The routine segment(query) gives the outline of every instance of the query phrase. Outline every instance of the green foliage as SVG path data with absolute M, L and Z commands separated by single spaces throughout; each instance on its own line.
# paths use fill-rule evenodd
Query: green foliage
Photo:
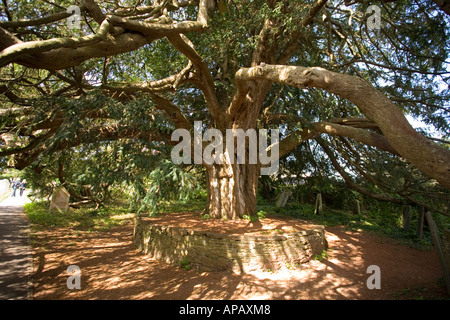
M 151 143 L 144 137 L 155 129 L 168 135 L 175 127 L 173 121 L 145 94 L 107 96 L 103 90 L 90 90 L 71 85 L 73 92 L 59 95 L 49 94 L 67 86 L 52 72 L 27 68 L 17 63 L 1 69 L 1 77 L 10 92 L 23 98 L 19 103 L 29 103 L 33 113 L 17 119 L 17 124 L 8 130 L 17 142 L 22 141 L 25 132 L 40 140 L 47 132 L 31 128 L 60 119 L 64 120 L 52 137 L 39 144 L 43 151 L 21 175 L 42 198 L 50 196 L 54 186 L 63 183 L 58 174 L 58 167 L 62 162 L 65 185 L 81 197 L 88 197 L 100 203 L 117 199 L 128 200 L 130 209 L 140 214 L 195 209 L 200 208 L 205 203 L 204 172 L 200 169 L 174 166 L 170 161 L 170 147 L 163 143 Z M 450 43 L 449 18 L 430 0 L 382 2 L 377 4 L 382 8 L 382 30 L 370 31 L 366 27 L 368 1 L 358 1 L 347 7 L 333 0 L 320 13 L 309 26 L 302 29 L 297 49 L 286 64 L 306 66 L 320 66 L 336 72 L 361 76 L 390 97 L 404 112 L 419 118 L 448 136 L 450 101 L 448 58 Z M 260 200 L 266 199 L 257 215 L 248 219 L 261 219 L 272 212 L 317 219 L 327 224 L 342 223 L 358 227 L 377 229 L 407 237 L 399 229 L 399 213 L 404 202 L 422 203 L 442 212 L 448 212 L 449 191 L 438 186 L 402 159 L 348 139 L 329 137 L 324 139 L 353 182 L 369 193 L 390 197 L 400 203 L 377 202 L 348 187 L 338 174 L 320 145 L 313 140 L 305 142 L 281 159 L 278 176 L 260 178 Z M 268 37 L 267 50 L 273 45 L 281 51 L 299 28 L 299 23 L 315 1 L 281 1 L 273 3 L 261 0 L 251 1 L 227 1 L 226 12 L 214 11 L 204 33 L 187 33 L 200 56 L 204 58 L 213 78 L 219 102 L 226 109 L 236 90 L 234 75 L 240 67 L 249 67 L 260 36 Z M 187 59 L 178 50 L 164 37 L 134 51 L 106 58 L 96 58 L 57 72 L 78 84 L 123 83 L 143 83 L 164 78 L 178 72 L 187 65 Z M 274 84 L 270 89 L 261 110 L 270 106 L 270 113 L 288 116 L 280 124 L 282 138 L 297 128 L 308 128 L 310 123 L 338 118 L 364 116 L 354 104 L 317 88 L 307 90 Z M 213 126 L 202 91 L 188 83 L 162 95 L 180 109 L 189 120 L 203 120 L 205 125 Z M 71 32 L 64 20 L 40 26 L 14 30 L 23 41 L 90 34 L 99 26 L 89 18 L 82 21 L 81 30 Z M 14 21 L 41 18 L 43 12 L 49 15 L 71 5 L 73 1 L 60 1 L 57 7 L 48 1 L 20 0 L 5 2 Z M 119 127 L 110 138 L 99 141 L 100 131 L 82 144 L 77 142 L 87 128 L 110 128 Z M 272 208 L 270 204 L 281 189 L 287 187 L 294 191 L 290 199 L 297 202 L 283 208 Z M 197 7 L 191 5 L 168 13 L 175 20 L 196 19 Z M 320 192 L 328 209 L 321 215 L 313 218 L 315 196 Z M 0 130 L 14 125 L 13 118 L 1 117 Z M 113 2 L 97 2 L 103 11 L 115 9 L 117 3 Z M 123 131 L 132 128 L 136 133 L 133 137 L 117 140 Z M 0 159 L 1 169 L 11 165 L 13 158 L 7 155 Z M 1 94 L 3 108 L 18 107 Z M 360 201 L 364 213 L 356 215 L 356 200 Z M 262 34 L 261 29 L 270 18 L 272 26 Z M 121 6 L 135 6 L 139 2 L 126 0 Z M 2 22 L 8 20 L 5 10 L 0 13 Z M 321 18 L 322 13 L 332 17 L 332 21 Z M 274 125 L 261 122 L 262 128 Z M 192 73 L 192 83 L 199 74 Z M 71 146 L 65 151 L 61 151 L 61 146 Z M 17 174 L 8 172 L 3 177 Z M 195 198 L 195 206 L 189 206 Z
M 184 269 L 185 270 L 190 270 L 191 268 L 190 262 L 187 257 L 184 257 L 183 259 L 179 261 L 179 264 L 180 268 Z
M 209 214 L 205 214 L 201 216 L 202 221 L 203 220 L 207 220 L 212 218 L 211 217 Z
M 36 116 L 36 121 L 46 121 L 55 112 L 64 110 L 69 116 L 51 139 L 47 140 L 45 149 L 37 160 L 24 170 L 24 176 L 40 198 L 49 197 L 55 185 L 63 183 L 59 180 L 58 168 L 59 164 L 63 164 L 63 175 L 67 188 L 71 188 L 80 198 L 86 196 L 99 202 L 113 198 L 128 198 L 131 194 L 132 186 L 140 195 L 141 201 L 148 191 L 142 189 L 149 173 L 159 164 L 162 158 L 167 159 L 170 149 L 165 145 L 148 142 L 145 138 L 146 132 L 155 129 L 162 131 L 167 131 L 173 126 L 161 113 L 143 100 L 133 100 L 124 105 L 116 100 L 106 97 L 98 92 L 93 91 L 78 99 L 71 99 L 62 97 L 40 99 L 35 102 Z M 116 121 L 115 125 L 126 130 L 131 125 L 136 132 L 142 132 L 143 137 L 137 134 L 135 138 L 129 139 L 97 142 L 94 136 L 88 137 L 94 142 L 77 147 L 77 140 L 79 136 L 87 126 L 101 125 L 97 120 L 84 117 L 84 112 L 94 112 L 106 113 Z M 62 151 L 58 151 L 60 144 L 74 144 L 75 148 Z
M 326 250 L 324 250 L 320 253 L 322 254 L 317 254 L 314 256 L 314 260 L 322 261 L 323 259 L 328 257 L 328 254 Z
M 257 217 L 260 219 L 264 219 L 266 216 L 267 214 L 268 213 L 263 210 L 259 210 L 257 213 Z
M 244 214 L 243 219 L 248 220 L 253 222 L 262 219 L 264 219 L 268 213 L 263 210 L 259 210 L 256 214 L 255 216 L 251 215 L 245 215 Z
M 311 204 L 289 201 L 285 207 L 281 208 L 275 207 L 273 202 L 259 201 L 257 206 L 259 210 L 264 210 L 266 216 L 270 217 L 273 216 L 290 217 L 304 220 L 323 225 L 327 227 L 341 225 L 351 230 L 366 230 L 395 240 L 406 245 L 419 249 L 429 249 L 432 245 L 432 239 L 428 227 L 424 227 L 423 237 L 420 240 L 416 235 L 416 229 L 418 213 L 417 208 L 413 208 L 412 213 L 411 230 L 407 231 L 403 229 L 401 218 L 404 206 L 398 205 L 392 203 L 375 201 L 373 199 L 361 197 L 362 213 L 357 215 L 355 210 L 339 210 L 331 208 L 325 203 L 323 213 L 315 215 L 314 210 L 315 206 Z M 435 215 L 434 217 L 439 230 L 448 229 L 450 225 L 450 218 L 442 215 Z
M 188 200 L 196 196 L 198 196 L 201 191 L 200 186 L 195 175 L 184 170 L 180 167 L 169 160 L 163 160 L 158 165 L 148 176 L 147 191 L 145 196 L 140 203 L 140 207 L 137 211 L 138 215 L 148 210 L 152 215 L 164 209 L 167 200 L 175 200 L 184 203 Z
M 107 231 L 114 227 L 118 226 L 131 221 L 133 215 L 128 212 L 121 206 L 110 206 L 107 208 L 102 208 L 97 210 L 85 209 L 70 210 L 64 213 L 60 212 L 49 212 L 49 203 L 44 201 L 40 202 L 32 202 L 24 205 L 26 215 L 35 231 L 43 228 L 70 228 L 82 230 L 101 231 Z
M 0 180 L 6 179 L 8 180 L 11 178 L 18 178 L 23 179 L 24 175 L 24 173 L 23 172 L 16 169 L 10 168 L 9 168 L 2 172 L 0 174 Z

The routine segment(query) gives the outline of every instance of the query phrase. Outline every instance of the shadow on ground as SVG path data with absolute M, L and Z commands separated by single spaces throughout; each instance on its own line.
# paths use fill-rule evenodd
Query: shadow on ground
M 50 230 L 37 233 L 34 238 L 34 299 L 230 299 L 392 299 L 396 297 L 402 298 L 445 298 L 445 288 L 437 283 L 442 274 L 437 256 L 434 251 L 421 251 L 395 244 L 385 239 L 366 232 L 351 232 L 339 227 L 327 228 L 327 238 L 329 245 L 328 257 L 320 261 L 314 260 L 295 268 L 285 268 L 277 272 L 262 271 L 240 275 L 227 272 L 201 273 L 158 262 L 138 252 L 132 242 L 132 226 L 128 225 L 106 233 L 68 230 Z M 366 273 L 367 267 L 374 264 L 381 268 L 381 290 L 369 290 L 366 285 L 367 278 L 371 275 Z M 65 284 L 69 276 L 66 270 L 69 265 L 77 265 L 81 270 L 81 290 L 69 290 Z M 403 296 L 398 293 L 419 288 L 415 294 L 420 296 Z
M 31 264 L 32 262 L 31 247 L 29 239 L 29 223 L 23 212 L 23 204 L 28 201 L 25 194 L 23 197 L 9 197 L 3 200 L 0 204 L 0 300 L 13 299 L 27 299 L 31 298 L 31 290 L 30 278 L 32 270 Z

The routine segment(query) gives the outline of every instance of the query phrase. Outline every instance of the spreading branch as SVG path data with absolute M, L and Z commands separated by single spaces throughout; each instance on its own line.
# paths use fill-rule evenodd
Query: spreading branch
M 450 187 L 450 151 L 431 141 L 416 131 L 408 122 L 400 108 L 379 91 L 364 80 L 356 76 L 341 74 L 317 67 L 310 68 L 298 66 L 272 65 L 261 65 L 256 67 L 240 69 L 236 74 L 237 81 L 268 80 L 278 83 L 305 89 L 314 87 L 320 88 L 353 102 L 364 114 L 378 126 L 386 139 L 398 153 L 429 176 L 435 179 L 446 187 Z

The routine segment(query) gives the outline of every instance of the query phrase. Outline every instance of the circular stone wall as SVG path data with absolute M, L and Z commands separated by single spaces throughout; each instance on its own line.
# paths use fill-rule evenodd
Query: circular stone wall
M 292 266 L 306 262 L 327 248 L 327 243 L 323 226 L 317 226 L 313 229 L 298 232 L 266 235 L 232 234 L 227 234 L 194 230 L 178 227 L 158 225 L 146 220 L 136 219 L 134 231 L 134 241 L 137 247 L 144 253 L 156 259 L 167 263 L 180 265 L 200 271 L 224 271 L 231 270 L 237 273 L 243 273 L 258 270 L 275 270 L 285 266 Z

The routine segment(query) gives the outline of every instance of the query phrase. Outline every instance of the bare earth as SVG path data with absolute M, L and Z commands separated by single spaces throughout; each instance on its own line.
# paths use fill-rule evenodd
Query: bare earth
M 320 261 L 313 260 L 298 267 L 289 266 L 279 271 L 267 270 L 245 274 L 235 274 L 226 272 L 202 273 L 158 262 L 138 252 L 132 243 L 133 227 L 131 222 L 107 232 L 94 232 L 66 229 L 58 229 L 39 232 L 34 239 L 33 266 L 34 299 L 179 299 L 335 299 L 438 299 L 447 298 L 445 287 L 438 282 L 442 274 L 436 250 L 423 251 L 397 244 L 392 240 L 365 231 L 351 232 L 340 226 L 326 228 L 326 237 L 329 245 L 328 256 Z M 267 218 L 258 223 L 246 221 L 233 222 L 203 221 L 191 214 L 173 215 L 155 219 L 155 222 L 224 232 L 255 233 L 276 229 L 286 232 L 304 229 L 308 223 L 294 219 Z M 68 277 L 67 269 L 68 265 L 77 265 L 81 270 L 81 290 L 69 290 L 66 285 Z M 378 265 L 381 271 L 381 289 L 369 290 L 365 284 L 369 276 L 366 272 L 369 265 Z

